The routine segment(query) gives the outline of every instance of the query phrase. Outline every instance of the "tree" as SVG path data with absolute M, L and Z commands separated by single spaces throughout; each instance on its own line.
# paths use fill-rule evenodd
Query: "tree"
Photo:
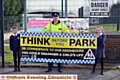
M 10 30 L 10 28 L 17 25 L 22 23 L 23 21 L 23 16 L 22 16 L 24 9 L 24 0 L 4 0 L 4 29 L 6 30 Z
M 118 11 L 120 8 L 120 3 L 116 3 L 118 4 L 114 4 L 112 5 L 110 13 L 111 13 L 111 16 L 117 17 L 118 15 Z

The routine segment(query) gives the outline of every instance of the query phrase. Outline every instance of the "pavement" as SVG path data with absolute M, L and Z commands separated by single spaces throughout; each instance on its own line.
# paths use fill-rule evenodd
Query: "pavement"
M 84 69 L 82 70 L 92 69 L 93 67 L 93 65 L 88 64 L 90 65 L 76 64 L 63 64 L 62 67 L 64 68 L 77 69 Z M 31 68 L 29 67 L 34 68 L 47 68 L 47 63 L 37 63 L 29 62 L 25 64 L 26 63 L 21 62 L 21 67 L 24 68 Z M 104 63 L 104 69 L 107 70 L 113 70 L 120 69 L 120 63 Z M 14 66 L 13 63 L 6 63 L 5 66 L 8 67 L 13 67 Z M 99 70 L 101 69 L 101 67 L 100 63 L 98 63 L 96 69 Z M 57 67 L 57 64 L 54 64 L 54 67 Z
M 96 67 L 96 71 L 95 74 L 90 74 L 92 70 L 93 65 L 89 65 L 73 64 L 64 64 L 62 67 L 63 73 L 59 73 L 57 70 L 57 66 L 55 63 L 53 69 L 51 72 L 47 73 L 45 71 L 47 68 L 47 63 L 39 63 L 27 62 L 26 64 L 22 62 L 21 63 L 21 72 L 13 72 L 13 63 L 7 63 L 5 64 L 5 68 L 0 68 L 0 74 L 4 75 L 7 74 L 20 74 L 18 75 L 22 74 L 21 75 L 25 74 L 29 75 L 29 74 L 33 75 L 32 74 L 36 75 L 35 74 L 37 75 L 46 74 L 46 75 L 51 74 L 64 74 L 62 75 L 67 74 L 77 74 L 78 76 L 78 80 L 120 80 L 120 63 L 105 63 L 104 71 L 104 75 L 101 75 L 100 72 L 100 64 L 98 63 Z
M 57 70 L 57 68 L 54 68 L 52 71 L 52 72 L 47 73 L 43 72 L 47 69 L 45 68 L 23 68 L 22 67 L 21 72 L 13 72 L 13 68 L 3 68 L 5 69 L 0 69 L 0 74 L 3 74 L 1 75 L 6 74 L 40 74 L 38 75 L 43 74 L 77 74 L 78 76 L 78 80 L 88 80 L 93 78 L 97 76 L 98 75 L 100 75 L 98 70 L 96 73 L 97 74 L 92 75 L 90 74 L 91 70 L 84 70 L 70 69 L 63 69 L 63 73 L 59 73 Z
M 9 33 L 4 33 L 4 40 L 8 40 L 10 36 L 12 33 L 13 32 L 7 32 Z M 19 30 L 18 33 L 23 31 L 24 30 Z
M 62 75 L 67 74 L 77 74 L 78 76 L 78 80 L 120 80 L 120 70 L 106 70 L 104 71 L 104 75 L 102 75 L 100 74 L 100 70 L 96 70 L 96 73 L 95 74 L 91 74 L 90 75 L 91 71 L 89 68 L 88 70 L 76 69 L 63 68 L 63 73 L 59 73 L 57 70 L 57 68 L 53 68 L 53 70 L 52 71 L 48 73 L 44 72 L 46 69 L 47 68 L 21 68 L 21 72 L 13 72 L 13 68 L 0 68 L 0 74 L 4 75 L 9 74 L 16 74 L 14 75 L 18 74 L 21 75 L 19 74 L 24 75 L 22 74 L 26 75 L 24 74 L 31 75 L 29 74 L 33 75 L 31 74 L 38 75 L 43 75 L 47 74 L 45 75 L 52 74 L 56 74 L 54 75 L 59 74 L 57 75 L 61 74 L 59 75 L 64 74 Z

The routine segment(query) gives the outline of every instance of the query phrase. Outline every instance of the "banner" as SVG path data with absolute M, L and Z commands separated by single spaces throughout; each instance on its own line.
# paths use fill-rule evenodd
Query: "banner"
M 109 17 L 109 0 L 90 0 L 90 17 Z
M 54 33 L 48 33 L 50 34 L 45 33 L 29 32 L 21 32 L 20 43 L 20 44 L 22 48 L 22 55 L 26 55 L 29 57 L 22 57 L 21 60 L 24 61 L 42 62 L 46 62 L 61 63 L 73 63 L 90 64 L 94 64 L 95 58 L 94 54 L 95 50 L 97 47 L 97 39 L 95 35 L 93 34 L 70 34 Z M 34 55 L 36 57 L 31 57 Z
M 65 24 L 66 26 L 66 28 L 67 26 L 70 31 L 70 33 L 81 33 L 82 31 L 87 32 L 89 32 L 89 18 L 85 18 L 75 19 L 70 18 L 64 19 L 60 18 L 59 20 Z M 48 24 L 51 23 L 52 23 L 53 19 L 47 18 L 43 19 L 45 18 L 36 18 L 32 19 L 29 19 L 29 25 L 28 23 L 29 29 L 29 31 L 32 32 L 42 32 L 44 27 Z
M 67 19 L 60 19 L 63 23 L 64 21 L 64 23 L 69 29 L 71 34 L 72 33 L 81 33 L 83 31 L 88 33 L 89 31 L 89 18 L 83 18 L 75 19 L 69 18 Z

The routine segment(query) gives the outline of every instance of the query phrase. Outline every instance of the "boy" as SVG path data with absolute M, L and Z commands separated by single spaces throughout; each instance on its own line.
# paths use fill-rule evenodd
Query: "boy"
M 19 71 L 17 72 L 21 72 L 20 67 L 20 59 L 21 53 L 20 40 L 20 34 L 17 33 L 18 30 L 17 27 L 13 27 L 12 30 L 13 33 L 10 37 L 10 42 L 9 40 L 10 44 L 9 42 L 10 46 L 10 49 L 13 55 L 14 63 L 14 72 Z M 18 56 L 18 61 L 17 59 Z

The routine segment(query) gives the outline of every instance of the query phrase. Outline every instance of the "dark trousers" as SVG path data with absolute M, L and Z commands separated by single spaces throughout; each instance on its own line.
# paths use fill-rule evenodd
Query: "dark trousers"
M 105 59 L 101 58 L 100 57 L 101 68 L 101 72 L 103 72 L 104 66 L 104 61 L 103 60 Z M 95 59 L 95 64 L 93 66 L 93 72 L 95 72 L 95 69 L 97 64 L 98 58 Z
M 20 70 L 20 61 L 21 55 L 20 50 L 16 50 L 14 51 L 13 52 L 14 64 L 14 69 L 16 70 Z M 17 61 L 17 59 L 18 59 L 18 60 Z
M 48 63 L 48 70 L 52 70 L 53 64 L 54 63 Z M 62 69 L 61 68 L 61 63 L 58 63 L 57 66 L 58 66 L 58 70 Z

